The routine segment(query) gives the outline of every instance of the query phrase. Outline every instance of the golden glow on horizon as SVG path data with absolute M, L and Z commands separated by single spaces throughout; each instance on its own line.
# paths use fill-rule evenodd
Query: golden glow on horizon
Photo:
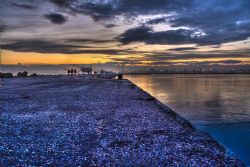
M 172 60 L 168 60 L 168 62 L 178 62 L 176 63 L 181 62 L 203 62 L 216 61 L 231 60 L 235 60 L 248 62 L 249 64 L 250 60 L 250 57 L 248 58 L 249 57 L 243 58 L 228 57 L 226 58 L 204 58 L 188 59 Z
M 26 64 L 85 64 L 104 63 L 111 61 L 107 58 L 106 57 L 105 59 L 106 55 L 100 54 L 88 54 L 90 55 L 82 54 L 51 54 L 35 53 L 31 53 L 29 52 L 25 53 L 19 52 L 15 52 L 4 50 L 2 56 L 2 63 L 5 64 L 19 64 L 17 63 Z
M 145 59 L 147 58 L 140 54 L 136 55 L 132 54 L 133 55 L 116 55 L 94 54 L 49 54 L 25 52 L 16 52 L 5 50 L 4 49 L 2 56 L 2 63 L 5 64 L 19 64 L 17 63 L 26 64 L 94 64 L 101 63 L 114 62 L 115 61 L 111 59 L 113 58 L 117 59 L 118 63 L 120 59 L 128 59 L 128 61 L 136 60 L 141 61 L 139 62 L 141 63 L 136 65 L 144 66 L 149 65 L 153 62 Z M 235 60 L 242 61 L 241 65 L 242 64 L 249 64 L 250 62 L 250 57 L 241 58 L 233 57 L 227 57 L 223 58 L 204 58 L 184 59 L 180 59 L 166 60 L 161 62 L 173 62 L 177 63 L 194 62 L 207 62 L 211 61 L 213 62 L 227 60 Z

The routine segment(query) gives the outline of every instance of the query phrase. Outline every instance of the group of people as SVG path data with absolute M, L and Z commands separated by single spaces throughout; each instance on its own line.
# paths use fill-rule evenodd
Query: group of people
M 69 69 L 67 70 L 68 74 L 69 75 L 77 75 L 77 70 L 75 69 Z

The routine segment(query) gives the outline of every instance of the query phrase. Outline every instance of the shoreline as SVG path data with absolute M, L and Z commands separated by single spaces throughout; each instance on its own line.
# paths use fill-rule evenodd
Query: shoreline
M 223 146 L 226 152 L 227 156 L 231 156 L 238 159 L 240 161 L 241 161 L 233 151 L 230 151 L 232 150 L 214 138 L 208 133 L 203 131 L 198 130 L 193 124 L 192 126 L 192 123 L 180 115 L 168 106 L 161 102 L 160 100 L 153 96 L 149 93 L 138 86 L 128 79 L 125 80 L 127 80 L 137 87 L 137 88 L 146 93 L 155 100 L 157 105 L 159 105 L 162 109 L 161 113 L 162 112 L 169 112 L 176 116 L 178 120 L 185 122 L 183 123 L 188 124 L 189 127 L 194 129 L 194 130 L 205 134 L 208 135 L 216 142 L 220 145 Z
M 126 73 L 123 75 L 250 75 L 250 72 L 246 72 L 248 73 Z
M 235 165 L 244 166 L 240 160 L 235 157 L 230 157 L 224 147 L 206 133 L 200 132 L 192 126 L 190 122 L 185 119 L 145 91 L 128 80 L 84 80 L 79 78 L 63 77 L 39 77 L 37 78 L 17 78 L 6 80 L 5 89 L 0 88 L 0 92 L 3 96 L 0 100 L 2 101 L 1 106 L 4 110 L 2 116 L 0 141 L 3 146 L 0 151 L 4 158 L 0 162 L 2 164 L 8 164 L 8 158 L 15 165 L 21 164 L 32 165 L 37 163 L 32 158 L 37 157 L 40 165 L 48 164 L 57 165 L 64 163 L 71 165 L 94 165 L 98 166 L 105 165 L 125 165 L 133 164 L 142 165 L 183 165 L 185 164 L 202 166 L 221 165 Z M 21 156 L 24 153 L 25 157 Z

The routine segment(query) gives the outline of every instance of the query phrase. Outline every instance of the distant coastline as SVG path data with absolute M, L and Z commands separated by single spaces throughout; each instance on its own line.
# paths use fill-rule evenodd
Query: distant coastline
M 236 74 L 234 75 L 246 74 L 250 74 L 250 70 L 249 72 L 233 72 L 235 73 L 229 72 L 199 72 L 201 73 L 195 72 L 157 72 L 153 73 L 145 72 L 137 72 L 125 73 L 125 75 L 147 75 L 162 74 L 221 74 L 226 75 L 224 74 L 232 75 Z

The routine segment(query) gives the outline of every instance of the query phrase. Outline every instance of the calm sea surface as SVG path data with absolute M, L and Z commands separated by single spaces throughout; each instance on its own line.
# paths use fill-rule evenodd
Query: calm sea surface
M 201 130 L 209 133 L 228 148 L 240 158 L 244 162 L 248 165 L 250 165 L 250 75 L 184 75 L 162 74 L 157 75 L 127 75 L 125 77 L 158 99 L 188 120 L 196 127 Z

